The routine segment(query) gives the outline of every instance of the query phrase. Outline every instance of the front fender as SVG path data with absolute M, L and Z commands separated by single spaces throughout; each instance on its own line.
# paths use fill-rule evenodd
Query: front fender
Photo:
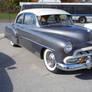
M 45 37 L 48 38 L 44 40 L 43 43 L 46 47 L 54 52 L 56 59 L 57 62 L 63 62 L 63 60 L 66 55 L 66 53 L 64 51 L 64 47 L 66 46 L 66 42 L 68 42 L 64 40 L 60 40 L 52 37 L 47 37 L 49 38 Z

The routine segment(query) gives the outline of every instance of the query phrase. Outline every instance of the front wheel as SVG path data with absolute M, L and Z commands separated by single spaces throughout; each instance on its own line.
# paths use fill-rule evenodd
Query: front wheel
M 55 56 L 53 52 L 51 50 L 47 49 L 46 49 L 44 53 L 44 61 L 46 68 L 51 72 L 56 73 L 60 70 L 56 68 L 58 67 L 57 66 Z

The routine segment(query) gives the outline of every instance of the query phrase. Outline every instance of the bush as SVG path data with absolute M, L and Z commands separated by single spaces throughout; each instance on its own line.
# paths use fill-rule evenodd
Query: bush
M 33 0 L 2 0 L 4 1 L 1 0 L 0 3 L 0 12 L 8 13 L 6 12 L 11 13 L 18 13 L 20 10 L 19 2 L 24 2 L 31 1 Z M 36 0 L 34 0 L 34 1 L 35 1 Z
M 20 9 L 20 7 L 18 3 L 20 2 L 18 0 L 16 1 L 18 2 L 14 2 L 17 0 L 12 0 L 14 1 L 12 3 L 11 0 L 7 1 L 3 2 L 5 1 L 0 1 L 0 12 L 7 13 L 18 13 Z

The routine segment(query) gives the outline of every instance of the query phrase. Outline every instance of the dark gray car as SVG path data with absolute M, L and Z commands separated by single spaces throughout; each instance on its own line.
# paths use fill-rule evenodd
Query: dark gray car
M 17 16 L 13 25 L 7 26 L 6 29 L 5 34 L 7 38 L 8 38 L 13 46 L 17 45 L 22 46 L 26 48 L 39 56 L 40 56 L 41 59 L 43 59 L 47 69 L 52 72 L 56 73 L 59 69 L 66 71 L 71 71 L 81 69 L 90 69 L 92 66 L 92 31 L 87 29 L 86 28 L 74 25 L 73 24 L 71 17 L 71 14 L 68 13 L 62 10 L 54 9 L 48 9 L 42 8 L 44 9 L 30 9 L 21 11 Z

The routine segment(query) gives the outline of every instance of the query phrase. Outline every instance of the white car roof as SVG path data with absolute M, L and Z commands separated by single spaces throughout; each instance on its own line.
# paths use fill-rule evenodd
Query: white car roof
M 36 9 L 27 9 L 20 12 L 19 14 L 24 13 L 32 13 L 36 15 L 37 16 L 50 15 L 58 14 L 62 14 L 71 15 L 71 14 L 63 10 L 57 9 L 44 8 L 40 8 Z

